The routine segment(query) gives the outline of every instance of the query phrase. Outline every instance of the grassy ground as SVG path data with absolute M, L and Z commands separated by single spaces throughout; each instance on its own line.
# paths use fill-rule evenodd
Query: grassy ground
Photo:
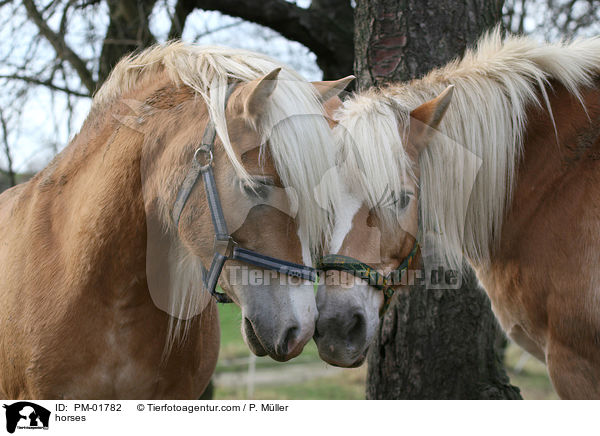
M 299 399 L 310 400 L 344 400 L 365 399 L 365 386 L 364 382 L 366 374 L 366 366 L 358 369 L 348 370 L 330 377 L 316 379 L 299 383 L 259 386 L 255 387 L 254 399 L 269 400 L 295 400 Z M 215 399 L 243 399 L 247 397 L 246 386 L 240 386 L 235 388 L 229 387 L 216 387 Z
M 520 361 L 524 356 L 523 350 L 516 345 L 512 344 L 508 346 L 505 357 L 505 365 L 512 384 L 520 388 L 522 397 L 526 399 L 542 400 L 547 399 L 558 399 L 547 374 L 546 368 L 544 364 L 533 357 L 529 356 L 518 373 L 515 369 Z
M 7 172 L 1 169 L 0 170 L 0 193 L 7 189 L 11 186 L 10 180 Z M 22 183 L 30 179 L 34 175 L 30 173 L 23 173 L 21 174 L 16 174 L 15 176 L 17 184 Z
M 331 375 L 323 376 L 314 379 L 282 384 L 273 383 L 260 384 L 255 387 L 253 398 L 262 400 L 293 399 L 365 399 L 366 364 L 361 368 L 339 371 L 331 371 Z M 512 344 L 507 348 L 505 364 L 512 384 L 518 386 L 524 399 L 558 399 L 550 383 L 544 364 L 532 357 L 524 359 L 522 349 Z M 246 373 L 248 369 L 248 359 L 250 351 L 242 339 L 240 331 L 241 317 L 239 309 L 234 305 L 220 305 L 221 327 L 221 350 L 216 374 L 225 375 L 235 373 Z M 256 359 L 256 370 L 265 372 L 270 371 L 283 371 L 297 365 L 311 366 L 320 361 L 315 343 L 311 341 L 300 356 L 286 363 L 279 363 L 267 357 Z M 247 385 L 243 383 L 233 387 L 216 385 L 215 399 L 247 399 Z M 523 367 L 518 371 L 514 368 L 519 366 Z

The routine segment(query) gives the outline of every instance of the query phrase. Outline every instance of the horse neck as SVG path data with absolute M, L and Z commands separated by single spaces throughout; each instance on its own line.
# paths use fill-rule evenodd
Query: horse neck
M 38 196 L 39 202 L 53 202 L 51 231 L 54 237 L 64 241 L 61 246 L 75 270 L 75 281 L 92 282 L 100 279 L 106 289 L 116 289 L 115 282 L 122 280 L 131 282 L 131 275 L 144 276 L 145 239 L 146 225 L 141 190 L 140 159 L 142 135 L 120 124 L 112 115 L 117 108 L 111 108 L 100 113 L 92 114 L 85 123 L 82 130 L 48 168 L 41 173 L 40 189 L 50 191 L 45 196 Z M 88 289 L 90 283 L 79 283 Z M 48 184 L 48 179 L 56 182 Z

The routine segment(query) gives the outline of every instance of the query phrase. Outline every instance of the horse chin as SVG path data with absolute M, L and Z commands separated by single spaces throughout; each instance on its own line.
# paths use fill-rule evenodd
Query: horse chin
M 322 353 L 319 348 L 319 357 L 330 365 L 338 367 L 347 368 L 356 368 L 361 366 L 365 362 L 367 354 L 368 349 L 364 351 L 357 356 L 333 356 Z
M 357 358 L 351 365 L 347 366 L 347 368 L 355 368 L 359 367 L 363 365 L 366 359 L 367 353 L 367 351 L 365 351 L 362 355 Z

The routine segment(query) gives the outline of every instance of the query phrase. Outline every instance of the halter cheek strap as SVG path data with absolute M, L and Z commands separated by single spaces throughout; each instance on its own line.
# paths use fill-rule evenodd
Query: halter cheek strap
M 374 268 L 354 258 L 346 256 L 334 254 L 324 255 L 318 262 L 317 269 L 344 271 L 364 280 L 371 286 L 383 293 L 384 303 L 380 311 L 380 317 L 383 317 L 390 305 L 391 299 L 396 291 L 392 286 L 398 284 L 401 278 L 403 272 L 409 269 L 418 250 L 419 246 L 416 240 L 410 253 L 403 261 L 398 268 L 391 272 L 388 276 L 384 276 Z
M 318 274 L 314 268 L 289 262 L 261 254 L 238 246 L 237 242 L 232 238 L 228 231 L 214 177 L 213 168 L 213 147 L 216 136 L 216 130 L 213 121 L 209 120 L 204 132 L 201 144 L 194 154 L 191 166 L 178 192 L 172 211 L 172 217 L 174 224 L 178 227 L 181 215 L 190 196 L 198 180 L 202 177 L 215 234 L 213 259 L 208 270 L 203 267 L 203 279 L 205 287 L 215 298 L 219 303 L 232 303 L 231 298 L 225 294 L 216 291 L 217 284 L 226 260 L 238 260 L 255 266 L 313 282 L 317 282 Z M 225 105 L 236 86 L 235 82 L 229 85 L 226 95 Z

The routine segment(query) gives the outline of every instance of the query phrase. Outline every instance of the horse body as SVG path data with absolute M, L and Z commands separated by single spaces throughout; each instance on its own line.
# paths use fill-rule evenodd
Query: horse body
M 523 159 L 520 165 L 512 201 L 502 227 L 502 236 L 498 249 L 492 254 L 489 266 L 476 266 L 477 274 L 491 299 L 494 311 L 505 331 L 521 346 L 539 359 L 546 362 L 555 388 L 562 398 L 600 398 L 600 288 L 597 268 L 600 258 L 600 87 L 583 90 L 581 103 L 561 85 L 553 84 L 554 91 L 550 98 L 559 138 L 554 138 L 552 120 L 547 111 L 535 107 L 529 112 Z
M 166 362 L 161 363 L 169 316 L 154 305 L 149 295 L 146 279 L 146 224 L 141 192 L 140 162 L 142 135 L 128 129 L 115 129 L 116 121 L 110 115 L 87 122 L 82 132 L 49 166 L 30 181 L 4 193 L 0 198 L 0 241 L 0 298 L 3 302 L 0 312 L 0 396 L 10 398 L 189 398 L 199 395 L 207 384 L 216 364 L 219 344 L 219 327 L 215 304 L 211 302 L 196 320 L 189 341 L 176 349 Z

